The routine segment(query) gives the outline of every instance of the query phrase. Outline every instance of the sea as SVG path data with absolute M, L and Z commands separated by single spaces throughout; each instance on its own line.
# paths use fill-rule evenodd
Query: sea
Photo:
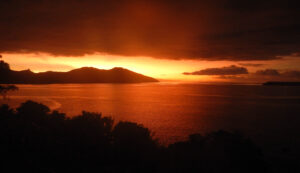
M 82 111 L 97 112 L 102 114 L 102 116 L 109 116 L 113 118 L 115 122 L 124 121 L 136 122 L 151 130 L 153 137 L 158 140 L 161 144 L 166 145 L 179 141 L 186 140 L 190 134 L 199 133 L 204 135 L 211 132 L 220 130 L 235 131 L 254 141 L 258 145 L 264 148 L 267 148 L 269 153 L 275 153 L 282 152 L 286 148 L 293 152 L 289 157 L 295 154 L 299 154 L 300 138 L 300 87 L 294 86 L 265 86 L 257 84 L 250 85 L 238 84 L 192 84 L 165 82 L 157 83 L 123 84 L 61 84 L 39 85 L 18 85 L 19 91 L 9 93 L 9 99 L 0 101 L 15 108 L 27 100 L 32 100 L 46 105 L 53 110 L 57 110 L 65 113 L 69 117 L 80 115 Z

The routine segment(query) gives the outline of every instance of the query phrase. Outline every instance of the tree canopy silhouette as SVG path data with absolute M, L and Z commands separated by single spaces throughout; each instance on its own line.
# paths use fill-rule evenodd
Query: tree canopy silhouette
M 8 92 L 13 91 L 19 90 L 18 89 L 18 87 L 14 85 L 0 85 L 0 95 L 4 98 L 2 99 L 7 99 L 7 96 Z
M 213 132 L 204 136 L 197 134 L 191 135 L 187 141 L 178 142 L 167 146 L 160 145 L 149 130 L 141 125 L 130 122 L 119 122 L 115 124 L 112 118 L 108 117 L 104 117 L 99 113 L 83 112 L 79 115 L 74 117 L 68 117 L 63 113 L 56 111 L 52 111 L 45 105 L 31 101 L 27 101 L 14 110 L 7 105 L 0 106 L 0 169 L 4 172 L 15 172 L 19 171 L 34 172 L 117 172 L 158 172 L 211 172 L 215 173 L 220 172 L 266 172 L 266 166 L 260 150 L 248 139 L 236 133 L 221 131 Z

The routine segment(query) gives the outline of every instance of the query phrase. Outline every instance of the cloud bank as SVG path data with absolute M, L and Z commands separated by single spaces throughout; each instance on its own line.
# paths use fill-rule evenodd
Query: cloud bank
M 250 82 L 248 83 L 256 82 L 277 81 L 300 81 L 300 71 L 298 70 L 286 70 L 270 69 L 266 69 L 258 70 L 255 72 L 248 72 L 247 68 L 246 68 L 233 65 L 230 66 L 218 68 L 208 68 L 197 71 L 191 72 L 185 72 L 182 74 L 187 75 L 208 75 L 212 76 L 217 79 L 227 80 L 235 82 Z
M 45 52 L 53 55 L 74 56 L 80 56 L 97 52 L 130 56 L 150 56 L 155 58 L 217 60 L 269 60 L 292 54 L 300 54 L 300 16 L 298 2 L 294 0 L 213 0 L 209 1 L 195 0 L 184 1 L 180 0 L 88 0 L 83 1 L 65 0 L 45 0 L 41 1 L 31 0 L 15 0 L 11 1 L 0 1 L 0 52 Z
M 260 67 L 265 65 L 265 64 L 251 63 L 238 63 L 238 65 L 246 67 Z
M 182 74 L 187 75 L 235 75 L 248 74 L 248 70 L 247 69 L 243 67 L 239 67 L 234 65 L 230 65 L 232 66 L 217 68 L 208 68 L 201 70 L 193 72 L 185 72 Z
M 256 73 L 256 75 L 269 76 L 278 76 L 281 74 L 277 71 L 279 70 L 273 69 L 267 69 L 263 70 L 260 70 L 256 71 L 255 75 Z
M 300 80 L 300 71 L 298 70 L 285 70 L 280 72 L 279 70 L 273 69 L 267 69 L 263 70 L 259 70 L 254 73 L 254 75 L 260 76 L 275 77 L 279 77 L 283 79 L 296 79 Z

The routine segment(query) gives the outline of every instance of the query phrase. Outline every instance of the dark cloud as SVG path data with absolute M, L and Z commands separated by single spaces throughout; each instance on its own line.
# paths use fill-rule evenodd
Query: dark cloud
M 273 69 L 266 69 L 262 70 L 259 70 L 254 73 L 256 75 L 264 76 L 275 77 L 277 76 L 282 78 L 282 79 L 286 78 L 287 79 L 300 79 L 300 71 L 296 70 L 287 70 L 280 72 L 279 70 Z
M 217 79 L 227 80 L 233 82 L 252 83 L 263 83 L 269 81 L 290 81 L 299 82 L 300 80 L 300 71 L 294 70 L 288 70 L 284 71 L 273 69 L 266 69 L 262 70 L 258 70 L 257 72 L 251 73 L 244 75 L 218 75 L 214 77 Z
M 265 65 L 266 64 L 262 64 L 248 63 L 238 63 L 238 65 L 248 67 L 260 67 Z
M 208 68 L 201 70 L 193 72 L 185 72 L 182 74 L 187 75 L 211 75 L 215 77 L 217 79 L 229 80 L 233 82 L 244 82 L 253 83 L 271 81 L 300 81 L 300 71 L 298 70 L 286 70 L 268 69 L 256 70 L 258 71 L 249 73 L 247 69 L 243 67 L 239 67 L 234 65 L 230 65 L 232 66 L 217 68 Z
M 285 70 L 269 69 L 265 69 L 263 70 L 259 70 L 254 73 L 249 74 L 247 78 L 249 79 L 247 80 L 262 81 L 300 81 L 300 71 L 294 70 Z
M 179 1 L 173 0 L 66 0 L 45 0 L 41 1 L 33 0 L 2 0 L 0 4 L 0 52 L 46 52 L 56 55 L 73 55 L 77 56 L 97 52 L 104 52 L 112 54 L 150 56 L 160 58 L 186 59 L 223 60 L 264 60 L 275 59 L 285 55 L 296 54 L 300 52 L 300 10 L 296 0 L 212 0 L 208 1 L 194 0 Z
M 248 70 L 247 69 L 243 67 L 239 67 L 234 65 L 230 65 L 232 66 L 217 68 L 209 68 L 193 72 L 189 73 L 190 72 L 185 72 L 182 74 L 187 75 L 233 75 L 248 74 Z
M 283 73 L 282 72 L 282 76 L 284 76 L 296 79 L 300 80 L 300 71 L 294 70 L 289 70 L 291 71 L 287 71 Z
M 277 71 L 279 70 L 273 69 L 267 69 L 263 70 L 260 70 L 256 71 L 255 75 L 256 73 L 256 75 L 271 76 L 278 76 L 281 74 Z
M 244 76 L 230 75 L 219 75 L 221 76 L 216 76 L 217 79 L 221 79 L 230 80 L 239 81 L 247 79 L 248 78 Z

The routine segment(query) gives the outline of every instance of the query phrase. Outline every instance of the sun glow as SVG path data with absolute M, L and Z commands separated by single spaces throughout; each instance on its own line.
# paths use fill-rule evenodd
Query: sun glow
M 103 54 L 98 53 L 98 54 L 87 55 L 80 57 L 53 56 L 45 53 L 28 54 L 16 53 L 5 53 L 7 54 L 2 54 L 5 61 L 8 62 L 13 70 L 24 70 L 29 69 L 35 72 L 52 71 L 68 71 L 73 69 L 87 66 L 102 69 L 110 69 L 116 67 L 122 67 L 133 71 L 139 73 L 156 78 L 160 80 L 181 81 L 203 81 L 207 82 L 211 81 L 222 80 L 213 76 L 209 76 L 201 75 L 203 76 L 183 75 L 182 72 L 190 72 L 200 70 L 205 68 L 229 66 L 233 64 L 237 64 L 240 62 L 224 61 L 210 61 L 188 60 L 180 60 L 160 59 L 148 57 L 132 57 L 115 55 Z M 273 61 L 269 61 L 267 62 L 262 62 L 266 65 L 263 67 L 273 66 L 279 62 Z M 254 71 L 258 69 L 255 67 L 248 67 L 249 71 Z M 288 62 L 292 60 L 287 60 Z
M 158 79 L 167 80 L 210 80 L 210 77 L 204 76 L 190 76 L 188 77 L 182 74 L 183 72 L 187 71 L 196 70 L 200 68 L 204 68 L 203 64 L 199 62 L 195 61 L 187 60 L 176 60 L 158 59 L 147 57 L 130 57 L 113 55 L 103 54 L 86 55 L 82 57 L 73 57 L 53 56 L 46 54 L 3 54 L 4 60 L 10 64 L 13 70 L 22 70 L 29 69 L 35 72 L 52 71 L 68 71 L 76 68 L 85 67 L 83 66 L 93 67 L 101 69 L 110 69 L 116 67 L 122 67 L 133 71 L 139 73 L 153 77 Z

